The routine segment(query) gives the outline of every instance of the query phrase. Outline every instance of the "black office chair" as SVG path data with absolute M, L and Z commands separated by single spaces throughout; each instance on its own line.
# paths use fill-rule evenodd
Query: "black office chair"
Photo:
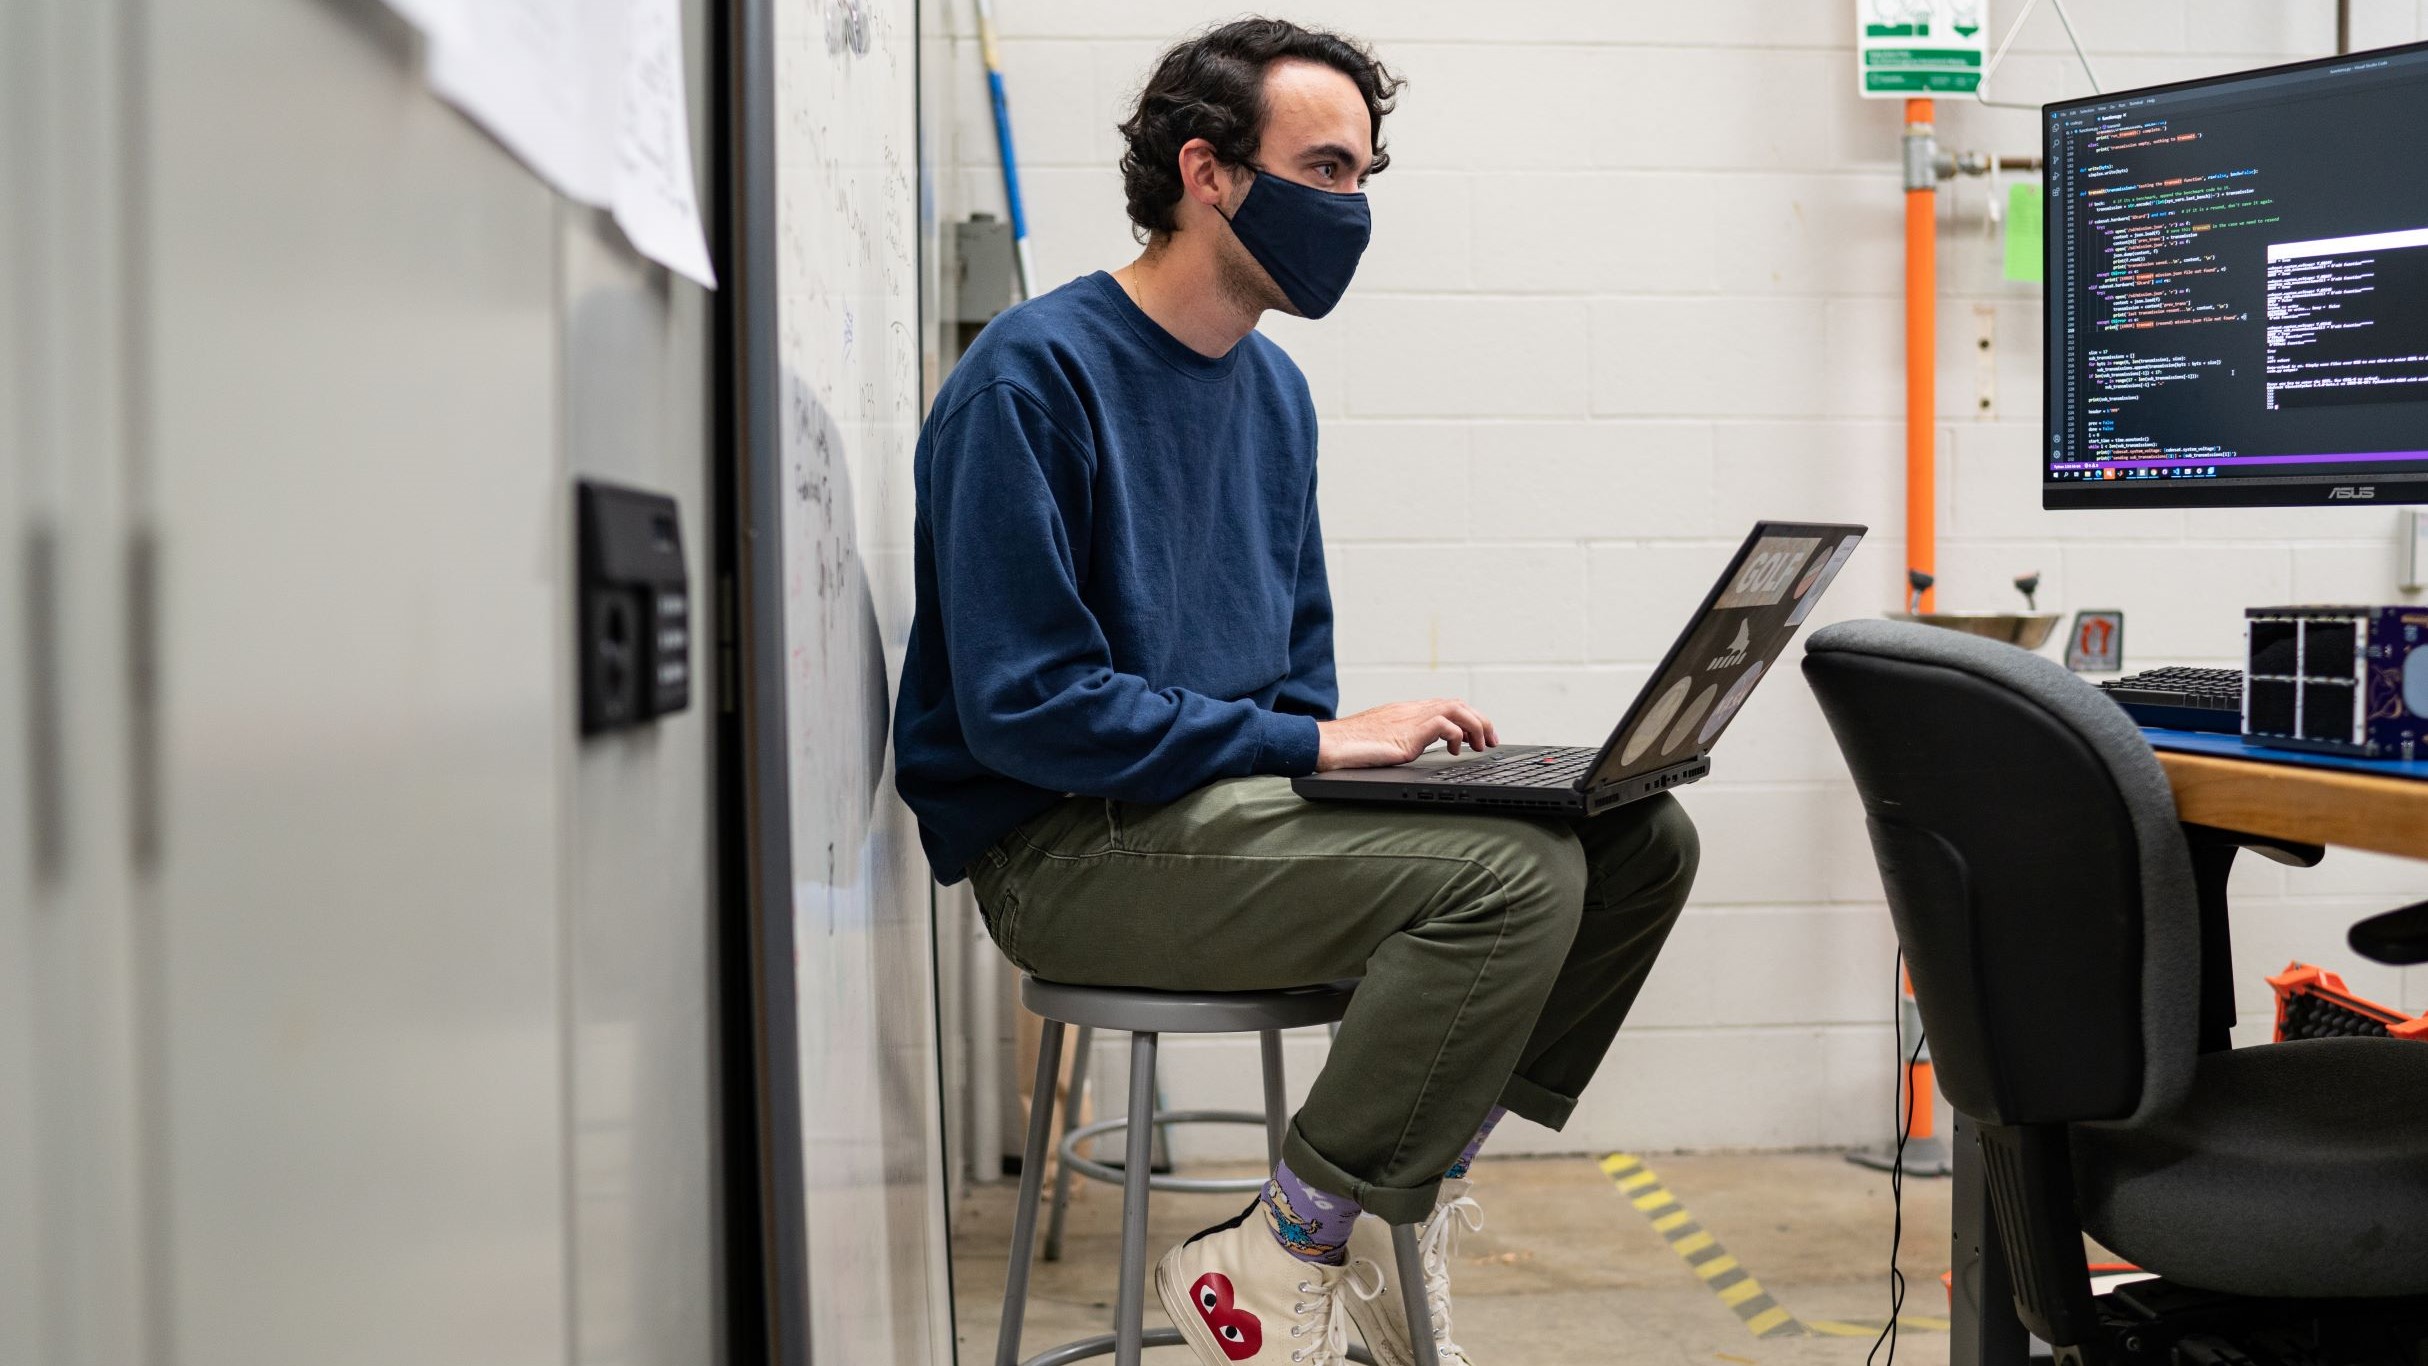
M 2214 904 L 2206 977 L 2224 985 L 2223 880 L 2237 838 L 2179 824 L 2165 773 L 2130 719 L 2093 688 L 2047 660 L 2004 644 L 1910 623 L 1856 620 L 1815 634 L 1803 665 L 1857 785 L 1941 1087 L 1977 1138 L 2022 1323 L 2076 1363 L 2143 1359 L 2103 1328 L 2090 1291 L 2082 1233 L 2175 1284 L 2238 1297 L 2383 1301 L 2428 1294 L 2428 1046 L 2407 1040 L 2343 1038 L 2226 1049 L 2213 991 L 2203 1051 L 2203 901 Z M 2317 850 L 2277 844 L 2263 852 L 2314 862 Z

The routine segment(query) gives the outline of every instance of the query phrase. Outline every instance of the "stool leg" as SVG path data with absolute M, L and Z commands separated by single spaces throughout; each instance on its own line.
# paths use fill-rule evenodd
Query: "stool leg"
M 1051 1132 L 1054 1091 L 1066 1025 L 1059 1021 L 1047 1020 L 1040 1039 L 1038 1069 L 1032 1093 L 1031 1108 L 996 1357 L 997 1366 L 1016 1366 L 1027 1298 L 1044 1164 Z
M 1286 1083 L 1281 1034 L 1273 1029 L 1260 1032 L 1260 1039 L 1269 1164 L 1278 1166 L 1287 1125 Z
M 1132 1045 L 1124 1183 L 1122 1252 L 1116 1313 L 1116 1366 L 1139 1366 L 1143 1345 L 1143 1300 L 1147 1256 L 1147 1228 L 1158 1035 L 1149 1031 L 1132 1034 Z
M 1064 1119 L 1057 1151 L 1067 1144 L 1070 1133 L 1078 1126 L 1092 1050 L 1094 1028 L 1083 1025 L 1076 1030 L 1071 1074 L 1064 1101 Z M 1065 1217 L 1071 1182 L 1071 1171 L 1067 1161 L 1057 1162 L 1057 1174 L 1042 1255 L 1048 1262 L 1060 1260 Z
M 1415 1224 L 1392 1225 L 1391 1233 L 1397 1271 L 1403 1290 L 1415 1366 L 1438 1366 L 1438 1356 L 1430 1316 L 1430 1308 L 1418 1244 L 1418 1230 Z

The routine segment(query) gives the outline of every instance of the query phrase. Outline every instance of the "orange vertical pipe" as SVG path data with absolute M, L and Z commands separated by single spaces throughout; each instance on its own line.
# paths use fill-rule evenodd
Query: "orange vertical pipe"
M 1936 263 L 1935 184 L 1905 191 L 1907 408 L 1906 412 L 1907 554 L 1909 569 L 1935 575 L 1935 347 Z M 1932 100 L 1910 98 L 1905 105 L 1905 122 L 1910 134 L 1918 127 L 1927 132 L 1935 116 Z M 1921 596 L 1921 611 L 1934 610 L 1935 592 L 1926 589 Z
M 1935 1136 L 1935 1076 L 1933 1064 L 1925 1048 L 1921 1057 L 1907 1064 L 1904 1079 L 1904 1126 L 1908 1139 L 1927 1139 Z M 1900 969 L 1900 1020 L 1912 1022 L 1918 1033 L 1920 1026 L 1909 970 Z
M 1935 1108 L 1933 1063 L 1926 1060 L 1911 1064 L 1907 1080 L 1907 1131 L 1909 1140 L 1935 1137 Z

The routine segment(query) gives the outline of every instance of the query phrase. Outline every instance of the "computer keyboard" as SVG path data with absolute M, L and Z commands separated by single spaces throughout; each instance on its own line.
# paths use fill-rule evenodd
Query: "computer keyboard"
M 1533 752 L 1522 756 L 1507 757 L 1487 755 L 1435 770 L 1436 781 L 1535 787 L 1573 787 L 1584 775 L 1600 752 L 1594 748 L 1570 747 Z
M 2183 730 L 2240 733 L 2244 674 L 2237 669 L 2180 667 L 2152 670 L 2101 683 L 2099 687 L 2140 725 Z

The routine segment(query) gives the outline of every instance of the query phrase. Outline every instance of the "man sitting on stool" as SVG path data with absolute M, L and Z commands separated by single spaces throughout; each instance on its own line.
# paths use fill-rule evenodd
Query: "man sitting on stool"
M 1449 1366 L 1469 1360 L 1450 1340 L 1444 1221 L 1478 1218 L 1464 1178 L 1477 1148 L 1505 1110 L 1559 1129 L 1608 1048 L 1689 892 L 1699 855 L 1692 823 L 1665 794 L 1584 821 L 1306 803 L 1286 780 L 1310 771 L 1407 763 L 1439 740 L 1453 753 L 1498 744 L 1492 722 L 1455 698 L 1393 703 L 1337 719 L 1330 605 L 1316 505 L 1317 418 L 1301 371 L 1255 328 L 1266 309 L 1321 319 L 1341 299 L 1370 233 L 1363 181 L 1388 164 L 1379 132 L 1401 83 L 1358 43 L 1274 19 L 1233 22 L 1181 43 L 1160 58 L 1123 129 L 1126 208 L 1146 249 L 1126 268 L 1076 279 L 988 325 L 940 391 L 917 446 L 916 610 L 896 716 L 897 777 L 940 881 L 971 878 L 991 935 L 1017 967 L 1053 982 L 1194 991 L 1246 991 L 1363 978 L 1271 1180 L 1247 1211 L 1168 1252 L 1155 1271 L 1161 1300 L 1206 1366 L 1339 1360 L 1346 1312 L 1383 1363 L 1413 1360 L 1383 1224 L 1422 1222 L 1436 1348 Z

